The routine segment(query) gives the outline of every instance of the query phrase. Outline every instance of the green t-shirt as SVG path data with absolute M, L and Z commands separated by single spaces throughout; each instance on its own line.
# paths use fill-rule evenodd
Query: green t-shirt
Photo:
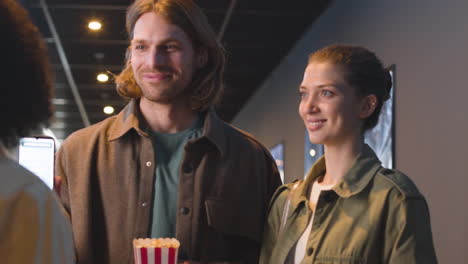
M 203 119 L 200 114 L 197 121 L 193 127 L 183 131 L 171 134 L 155 132 L 151 132 L 155 154 L 156 167 L 155 170 L 155 181 L 153 201 L 151 229 L 151 238 L 168 237 L 175 237 L 175 231 L 177 207 L 178 195 L 179 171 L 183 157 L 185 144 L 191 139 L 201 137 L 203 124 Z

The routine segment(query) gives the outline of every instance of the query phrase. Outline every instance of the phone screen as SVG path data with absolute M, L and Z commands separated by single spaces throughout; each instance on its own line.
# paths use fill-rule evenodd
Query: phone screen
M 26 137 L 20 139 L 18 153 L 18 160 L 20 165 L 21 165 L 35 174 L 45 182 L 47 186 L 51 189 L 53 188 L 54 176 L 54 159 L 55 143 L 53 138 L 47 137 Z

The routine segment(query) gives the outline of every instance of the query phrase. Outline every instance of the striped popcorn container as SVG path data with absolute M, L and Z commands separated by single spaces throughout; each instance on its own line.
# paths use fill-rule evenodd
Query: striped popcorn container
M 177 259 L 178 249 L 180 245 L 179 240 L 172 238 L 162 238 L 154 239 L 147 238 L 143 239 L 134 239 L 133 242 L 135 264 L 177 264 Z

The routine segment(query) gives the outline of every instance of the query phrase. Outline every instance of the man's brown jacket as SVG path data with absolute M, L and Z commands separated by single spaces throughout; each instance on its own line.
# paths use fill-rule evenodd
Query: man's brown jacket
M 78 263 L 93 263 L 106 264 L 133 263 L 132 239 L 149 237 L 155 173 L 155 158 L 152 140 L 147 133 L 139 113 L 137 100 L 132 100 L 122 112 L 99 123 L 73 133 L 61 146 L 56 159 L 56 175 L 63 179 L 60 198 L 66 210 L 70 214 Z M 205 118 L 202 137 L 188 142 L 180 168 L 176 234 L 181 243 L 181 251 L 192 260 L 207 262 L 226 262 L 257 263 L 264 224 L 266 219 L 269 200 L 280 183 L 279 175 L 274 161 L 267 150 L 252 136 L 233 127 L 220 120 L 213 111 L 207 111 Z

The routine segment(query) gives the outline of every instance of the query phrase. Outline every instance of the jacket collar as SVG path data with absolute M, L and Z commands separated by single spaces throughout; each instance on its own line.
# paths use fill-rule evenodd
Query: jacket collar
M 351 168 L 345 175 L 342 180 L 333 187 L 333 191 L 334 191 L 343 198 L 347 198 L 361 192 L 369 183 L 381 167 L 381 163 L 372 149 L 365 143 L 363 150 L 356 158 Z M 302 201 L 307 201 L 310 189 L 314 181 L 319 177 L 325 174 L 326 168 L 324 155 L 317 161 L 316 161 L 305 177 L 304 183 L 299 185 L 299 186 L 292 196 L 292 203 L 293 208 L 297 208 Z
M 116 120 L 110 129 L 108 140 L 111 141 L 115 140 L 123 136 L 131 130 L 134 129 L 139 134 L 143 136 L 149 136 L 147 132 L 147 126 L 145 122 L 142 123 L 143 117 L 139 111 L 139 99 L 132 99 L 124 109 L 116 116 Z M 223 157 L 226 152 L 226 134 L 225 136 L 226 125 L 216 114 L 212 108 L 204 113 L 205 114 L 202 138 L 207 138 L 218 150 Z
M 364 145 L 363 151 L 359 154 L 350 170 L 346 173 L 344 177 L 333 189 L 337 194 L 341 196 L 346 198 L 352 196 L 361 192 L 370 182 L 381 167 L 381 163 L 380 161 L 372 149 L 366 144 Z
M 219 118 L 213 109 L 211 109 L 206 112 L 203 131 L 203 137 L 206 137 L 210 142 L 216 146 L 222 157 L 225 155 L 227 146 L 227 135 L 225 134 L 227 125 Z
M 133 128 L 137 133 L 141 135 L 148 136 L 143 126 L 144 122 L 139 122 L 143 119 L 139 111 L 139 99 L 132 99 L 127 105 L 116 117 L 116 121 L 112 125 L 109 131 L 108 140 L 111 141 L 115 140 L 123 136 Z
M 0 159 L 5 158 L 13 159 L 14 161 L 14 158 L 10 151 L 6 148 L 2 142 L 0 142 Z

